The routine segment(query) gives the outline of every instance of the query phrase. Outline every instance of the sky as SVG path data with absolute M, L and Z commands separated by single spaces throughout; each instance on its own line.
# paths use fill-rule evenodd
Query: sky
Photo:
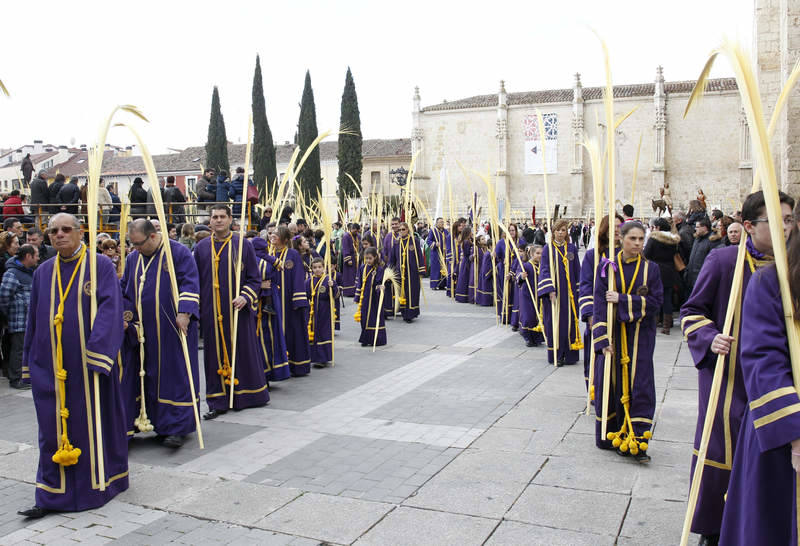
M 480 94 L 496 93 L 502 78 L 509 92 L 571 87 L 575 71 L 581 73 L 584 86 L 602 85 L 604 76 L 599 42 L 590 29 L 595 29 L 608 43 L 614 84 L 651 82 L 660 63 L 667 81 L 696 79 L 710 51 L 726 37 L 736 38 L 751 49 L 754 0 L 676 0 L 666 3 L 646 0 L 478 1 L 418 1 L 391 2 L 350 0 L 289 2 L 142 0 L 137 2 L 38 0 L 24 17 L 15 17 L 4 24 L 0 77 L 11 93 L 10 99 L 0 98 L 0 148 L 17 147 L 37 139 L 54 144 L 93 145 L 103 122 L 116 104 L 136 104 L 151 122 L 134 122 L 153 154 L 206 143 L 212 88 L 218 85 L 228 138 L 234 142 L 246 142 L 255 56 L 260 54 L 269 124 L 276 142 L 294 140 L 305 73 L 310 69 L 319 131 L 338 128 L 341 95 L 348 65 L 353 72 L 359 103 L 363 138 L 397 138 L 410 136 L 413 89 L 419 85 L 423 106 Z M 107 141 L 119 145 L 135 144 L 125 129 L 115 128 Z M 714 66 L 713 78 L 733 74 L 724 60 Z

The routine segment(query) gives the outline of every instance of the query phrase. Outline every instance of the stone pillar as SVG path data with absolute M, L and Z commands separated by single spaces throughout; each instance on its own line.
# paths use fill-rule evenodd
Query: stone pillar
M 752 186 L 752 178 L 753 174 L 752 170 L 751 143 L 749 126 L 744 108 L 740 108 L 739 124 L 740 128 L 739 145 L 739 191 L 738 200 L 743 201 L 745 196 L 749 193 Z
M 654 147 L 653 166 L 651 170 L 653 184 L 651 188 L 641 188 L 637 191 L 642 192 L 648 191 L 654 195 L 658 195 L 659 188 L 663 187 L 666 177 L 665 155 L 667 122 L 666 95 L 664 85 L 663 67 L 658 65 L 655 82 L 654 97 L 654 110 L 655 114 L 654 133 L 655 140 Z M 637 198 L 637 202 L 647 202 L 647 199 Z
M 586 203 L 593 203 L 592 196 L 593 189 L 590 183 L 585 188 L 584 179 L 584 149 L 582 145 L 584 137 L 584 106 L 583 91 L 580 74 L 576 72 L 573 85 L 571 150 L 572 149 L 570 180 L 571 194 L 578 197 L 571 203 L 573 215 L 586 215 L 588 211 L 583 209 Z
M 508 171 L 508 113 L 507 94 L 503 80 L 501 80 L 498 95 L 496 130 L 497 152 L 496 191 L 497 198 L 505 201 L 505 211 L 509 210 L 510 205 L 509 198 L 510 181 Z
M 412 157 L 419 152 L 415 164 L 415 171 L 423 175 L 426 174 L 424 158 L 424 136 L 421 124 L 421 100 L 419 92 L 419 87 L 415 87 L 414 90 L 412 116 L 412 136 L 411 140 L 412 150 L 411 149 Z
M 800 0 L 755 0 L 755 29 L 754 38 L 760 91 L 764 102 L 766 115 L 771 116 L 776 101 L 782 87 L 797 60 L 800 55 Z M 773 157 L 775 162 L 776 172 L 782 190 L 794 196 L 800 195 L 800 91 L 794 89 L 779 119 L 779 124 L 772 142 Z

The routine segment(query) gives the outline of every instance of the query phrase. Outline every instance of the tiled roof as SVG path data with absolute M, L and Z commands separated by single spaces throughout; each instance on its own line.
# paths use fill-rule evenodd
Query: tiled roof
M 508 105 L 543 104 L 548 103 L 569 102 L 573 101 L 573 89 L 562 89 L 508 93 Z M 498 103 L 498 94 L 481 95 L 440 103 L 422 108 L 424 112 L 486 107 L 495 107 Z M 622 85 L 614 86 L 614 98 L 622 98 L 644 96 L 653 96 L 655 89 L 655 83 L 644 83 L 642 84 Z M 737 91 L 738 87 L 735 78 L 708 79 L 706 92 Z M 665 94 L 690 93 L 695 85 L 695 80 L 665 82 Z M 601 100 L 604 87 L 587 87 L 583 89 L 583 100 Z

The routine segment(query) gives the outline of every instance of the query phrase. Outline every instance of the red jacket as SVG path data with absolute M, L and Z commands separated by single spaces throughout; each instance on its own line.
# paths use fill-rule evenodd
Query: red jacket
M 24 215 L 24 212 L 22 206 L 22 199 L 18 196 L 12 196 L 7 198 L 3 205 L 3 214 L 5 218 L 14 217 L 20 217 Z

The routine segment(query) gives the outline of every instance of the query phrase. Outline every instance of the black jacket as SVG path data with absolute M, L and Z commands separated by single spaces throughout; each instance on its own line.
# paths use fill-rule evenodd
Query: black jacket
M 49 197 L 48 202 L 52 205 L 56 205 L 51 207 L 51 211 L 55 213 L 59 211 L 60 209 L 59 192 L 64 187 L 64 182 L 60 181 L 55 181 L 49 185 L 48 190 Z
M 172 206 L 172 222 L 177 224 L 184 223 L 184 206 L 181 204 L 186 202 L 186 198 L 178 187 L 174 186 L 167 186 L 164 192 L 164 199 L 165 213 L 169 216 L 170 208 L 170 203 Z
M 703 264 L 706 258 L 713 248 L 714 243 L 710 238 L 711 233 L 704 236 L 696 238 L 692 249 L 686 271 L 686 279 L 690 288 L 693 288 Z
M 38 177 L 30 182 L 30 188 L 31 193 L 30 200 L 31 205 L 47 204 L 50 203 L 50 198 L 47 180 Z
M 133 184 L 130 190 L 129 195 L 131 206 L 131 216 L 142 216 L 146 215 L 146 205 L 143 204 L 147 202 L 148 195 L 146 190 L 144 190 L 141 184 Z
M 680 235 L 670 232 L 652 231 L 648 239 L 644 249 L 644 257 L 649 260 L 655 262 L 659 267 L 663 286 L 673 286 L 677 281 L 677 273 L 674 263 L 674 257 L 678 250 L 680 239 Z
M 80 190 L 77 184 L 71 182 L 64 185 L 60 190 L 58 194 L 58 202 L 64 205 L 71 205 L 80 202 Z M 67 206 L 64 210 L 73 214 L 77 214 L 77 206 Z

